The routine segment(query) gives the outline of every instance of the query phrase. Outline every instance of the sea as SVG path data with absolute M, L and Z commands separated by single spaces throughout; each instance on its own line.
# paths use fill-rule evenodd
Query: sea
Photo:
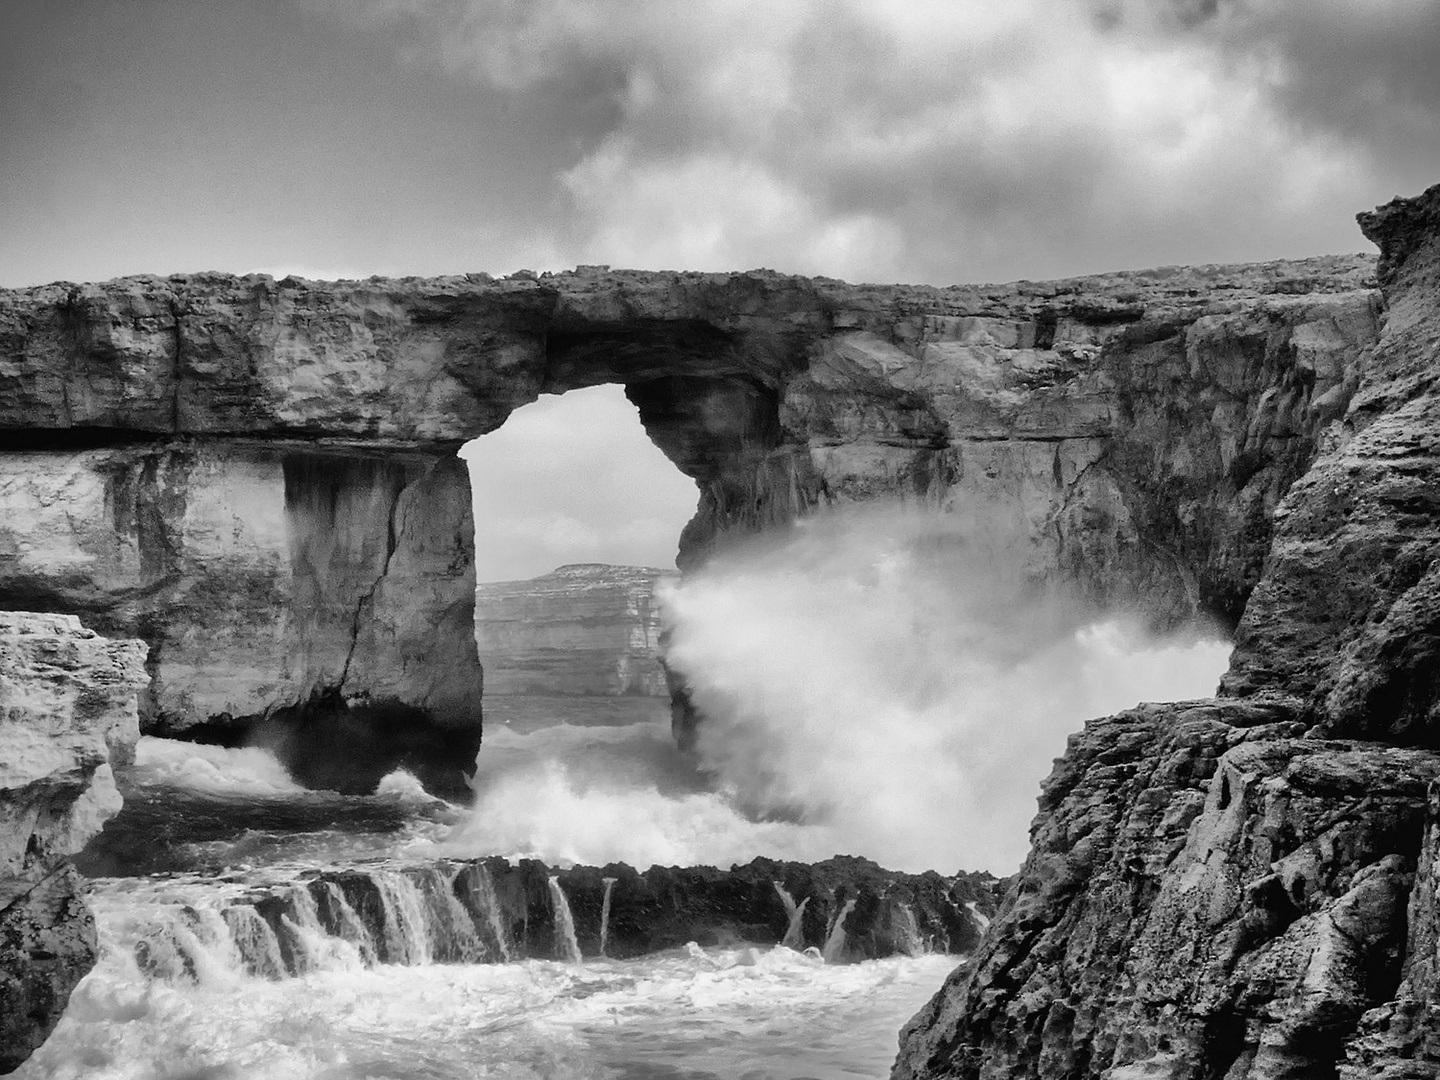
M 958 527 L 958 517 L 892 509 L 805 521 L 786 539 L 715 558 L 667 597 L 668 650 L 704 717 L 692 756 L 676 750 L 666 699 L 487 697 L 483 741 L 463 798 L 439 799 L 401 769 L 361 796 L 303 789 L 263 746 L 229 749 L 145 737 L 119 779 L 126 806 L 77 860 L 98 922 L 100 961 L 78 987 L 51 1040 L 15 1074 L 22 1080 L 201 1080 L 502 1077 L 769 1080 L 888 1076 L 898 1032 L 964 958 L 930 952 L 854 963 L 827 963 L 823 952 L 717 938 L 626 961 L 607 958 L 592 927 L 578 937 L 558 875 L 549 898 L 561 960 L 524 958 L 490 914 L 494 882 L 464 861 L 537 858 L 549 866 L 733 866 L 761 857 L 810 863 L 841 855 L 864 856 L 891 870 L 1012 874 L 1021 865 L 1040 782 L 1084 721 L 1147 701 L 1209 697 L 1229 655 L 1224 633 L 1205 626 L 1159 638 L 1134 614 L 1099 611 L 1058 589 L 1037 590 L 1016 547 Z
M 823 859 L 834 837 L 803 821 L 749 817 L 674 748 L 667 702 L 658 699 L 488 698 L 485 742 L 472 779 L 474 798 L 453 802 L 433 798 L 410 774 L 397 770 L 366 796 L 304 790 L 264 748 L 231 749 L 144 737 L 120 780 L 127 807 L 79 858 L 98 926 L 100 961 L 77 988 L 53 1037 L 15 1074 L 19 1079 L 152 1080 L 539 1078 L 850 1078 L 888 1075 L 901 1025 L 934 993 L 961 957 L 927 953 L 847 964 L 829 963 L 815 951 L 745 943 L 685 947 L 626 961 L 574 952 L 568 961 L 507 959 L 503 944 L 446 913 L 417 883 L 452 875 L 458 859 L 487 855 L 542 858 L 555 867 L 625 857 L 637 866 L 745 861 L 757 854 Z M 366 875 L 386 898 L 386 920 L 378 935 L 343 919 L 344 898 L 326 894 L 325 920 L 305 884 L 321 869 Z M 287 898 L 284 946 L 247 903 L 260 894 Z

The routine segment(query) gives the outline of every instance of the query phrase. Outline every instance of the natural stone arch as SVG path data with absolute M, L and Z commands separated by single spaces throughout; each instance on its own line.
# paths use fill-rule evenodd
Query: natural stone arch
M 1355 359 L 1375 336 L 1378 307 L 1369 261 L 1358 257 L 982 288 L 862 287 L 770 274 L 647 274 L 588 268 L 567 275 L 318 282 L 210 275 L 51 286 L 0 293 L 0 425 L 8 447 L 0 462 L 0 607 L 72 611 L 103 632 L 147 639 L 154 687 L 145 707 L 153 731 L 300 714 L 322 702 L 403 710 L 408 724 L 477 738 L 482 677 L 471 634 L 474 580 L 468 481 L 455 451 L 540 394 L 608 382 L 624 386 L 651 438 L 702 489 L 699 510 L 682 537 L 681 566 L 693 565 L 728 534 L 778 526 L 826 502 L 901 496 L 951 508 L 984 498 L 1006 508 L 1039 573 L 1063 576 L 1102 601 L 1135 603 L 1160 623 L 1207 612 L 1233 624 L 1259 575 L 1276 503 L 1313 457 L 1321 431 L 1347 404 Z

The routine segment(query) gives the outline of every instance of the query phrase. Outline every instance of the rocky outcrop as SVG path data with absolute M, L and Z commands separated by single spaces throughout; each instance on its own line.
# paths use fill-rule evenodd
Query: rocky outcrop
M 1027 547 L 1035 573 L 1061 576 L 1101 602 L 1133 604 L 1165 624 L 1204 614 L 1233 625 L 1260 575 L 1275 508 L 1347 407 L 1378 328 L 1372 261 L 1361 256 L 1254 265 L 1161 270 L 1043 283 L 947 288 L 864 286 L 770 274 L 640 273 L 589 267 L 561 275 L 314 282 L 206 274 L 0 292 L 0 605 L 77 613 L 102 631 L 145 638 L 156 689 L 142 705 L 148 731 L 309 716 L 318 701 L 478 734 L 481 667 L 469 640 L 474 588 L 468 502 L 455 450 L 540 394 L 608 382 L 622 383 L 653 440 L 702 490 L 699 510 L 681 538 L 681 566 L 693 565 L 731 534 L 779 526 L 826 503 L 894 496 L 980 516 Z
M 1436 386 L 1440 352 L 1440 186 L 1360 218 L 1379 245 L 1387 309 L 1381 339 L 1356 355 L 1346 411 L 1318 433 L 1321 455 L 1274 512 L 1274 542 L 1239 626 L 1237 649 L 1220 700 L 1141 709 L 1086 725 L 1044 785 L 1030 856 L 979 953 L 904 1030 L 896 1077 L 1063 1077 L 1117 1080 L 1263 1080 L 1335 1076 L 1347 1080 L 1432 1077 L 1440 1070 L 1436 883 L 1440 772 L 1436 719 L 1440 706 L 1440 603 L 1436 591 Z
M 110 641 L 84 629 L 75 617 L 0 612 L 0 1072 L 11 1072 L 48 1036 L 64 1009 L 72 988 L 95 962 L 95 928 L 68 860 L 120 806 L 111 764 L 128 758 L 139 735 L 135 694 L 145 683 L 144 646 L 138 641 Z
M 1440 188 L 1417 199 L 1395 202 L 1359 218 L 1366 235 L 1381 246 L 1387 305 L 1384 335 L 1359 366 L 1357 392 L 1344 421 L 1331 436 L 1333 447 L 1292 491 L 1278 520 L 1268 571 L 1241 624 L 1235 661 L 1224 685 L 1227 693 L 1287 695 L 1301 699 L 1305 717 L 1328 734 L 1440 747 L 1440 343 Z
M 234 947 L 253 974 L 280 977 L 310 971 L 314 936 L 348 940 L 370 963 L 497 962 L 524 959 L 630 958 L 696 943 L 711 946 L 745 943 L 815 949 L 831 963 L 932 952 L 961 953 L 974 946 L 995 908 L 997 880 L 987 874 L 899 875 L 860 858 L 838 857 L 815 865 L 759 859 L 731 869 L 654 867 L 640 874 L 626 864 L 558 869 L 527 859 L 513 865 L 503 858 L 323 872 L 302 882 L 268 888 L 232 902 L 222 913 Z M 158 921 L 137 944 L 137 958 L 154 974 L 175 977 L 196 970 L 187 950 L 218 945 L 196 929 L 194 909 Z
M 154 679 L 145 700 L 147 729 L 161 733 L 228 718 L 252 716 L 330 692 L 360 701 L 393 699 L 424 708 L 443 726 L 472 724 L 481 682 L 469 642 L 473 583 L 468 475 L 459 461 L 418 454 L 366 456 L 295 444 L 193 442 L 62 450 L 21 450 L 0 456 L 0 503 L 7 511 L 0 532 L 1 594 L 7 603 L 79 613 L 104 632 L 142 636 L 150 645 L 148 663 Z
M 475 630 L 479 653 L 485 670 L 487 694 L 669 695 L 660 662 L 660 609 L 655 587 L 676 574 L 659 569 L 599 564 L 573 564 L 529 580 L 481 583 L 477 588 Z
M 896 1076 L 1264 1078 L 1330 1076 L 1364 1013 L 1394 998 L 1406 957 L 1407 912 L 1422 836 L 1434 823 L 1426 792 L 1440 776 L 1440 756 L 1416 749 L 1301 737 L 1304 728 L 1282 708 L 1238 702 L 1207 702 L 1139 709 L 1087 725 L 1045 784 L 1029 858 L 975 965 L 960 971 L 905 1031 Z

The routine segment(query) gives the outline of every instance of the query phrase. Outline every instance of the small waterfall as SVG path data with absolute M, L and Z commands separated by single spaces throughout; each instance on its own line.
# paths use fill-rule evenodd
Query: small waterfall
M 912 908 L 907 904 L 902 902 L 897 904 L 892 914 L 892 929 L 898 947 L 911 957 L 926 955 L 929 951 L 919 932 L 918 921 Z
M 975 901 L 967 901 L 964 906 L 975 921 L 978 928 L 982 934 L 987 930 L 991 923 L 991 919 L 979 910 Z
M 169 980 L 190 979 L 205 985 L 221 985 L 244 973 L 245 967 L 228 925 L 219 910 L 207 907 L 195 908 L 187 906 L 168 913 L 146 928 L 135 943 L 134 954 L 138 966 L 150 977 Z
M 292 944 L 293 968 L 296 974 L 320 970 L 353 969 L 364 965 L 364 957 L 358 946 L 341 938 L 329 935 L 322 924 L 315 896 L 305 884 L 297 884 L 287 891 L 285 898 L 291 913 L 281 915 L 280 920 Z
M 836 963 L 842 958 L 845 946 L 846 936 L 844 928 L 845 920 L 854 908 L 856 903 L 856 898 L 852 896 L 845 903 L 832 926 L 822 949 L 822 957 L 826 963 Z
M 322 883 L 334 935 L 354 946 L 362 962 L 369 967 L 379 961 L 375 943 L 365 924 L 346 897 L 342 889 L 334 882 L 326 880 Z
M 258 976 L 270 979 L 280 979 L 289 974 L 278 939 L 273 928 L 250 904 L 237 904 L 224 908 L 222 916 L 246 969 Z
M 558 876 L 553 875 L 548 878 L 549 888 L 553 903 L 557 952 L 568 962 L 577 964 L 583 961 L 576 936 L 573 916 L 566 897 L 560 884 Z
M 428 914 L 423 896 L 415 885 L 401 873 L 390 871 L 375 871 L 370 875 L 379 892 L 384 914 L 386 944 L 390 963 L 406 965 L 421 965 L 431 963 L 433 954 L 431 946 Z
M 454 881 L 458 874 L 457 870 L 444 871 L 435 867 L 427 867 L 420 872 L 420 889 L 429 914 L 429 926 L 435 939 L 433 960 L 444 962 L 476 963 L 484 959 L 486 952 L 469 913 L 454 894 Z
M 602 879 L 604 884 L 599 943 L 599 950 L 601 957 L 605 956 L 608 938 L 608 925 L 611 908 L 611 896 L 613 887 L 617 879 L 613 877 L 606 877 Z
M 475 863 L 469 871 L 472 903 L 483 916 L 496 944 L 500 960 L 507 963 L 512 960 L 512 953 L 507 934 L 503 925 L 501 907 L 488 869 L 481 863 Z
M 776 881 L 773 884 L 784 906 L 788 919 L 788 926 L 780 945 L 802 952 L 804 946 L 802 923 L 804 912 L 810 898 L 806 897 L 797 903 L 780 882 Z

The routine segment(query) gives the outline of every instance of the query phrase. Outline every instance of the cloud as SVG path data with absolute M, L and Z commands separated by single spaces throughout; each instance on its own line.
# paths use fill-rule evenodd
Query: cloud
M 1311 0 L 1283 3 L 1278 0 L 1228 0 L 1199 26 L 1232 59 L 1262 72 L 1265 92 L 1282 112 L 1309 131 L 1337 137 L 1418 176 L 1418 183 L 1433 182 L 1440 159 L 1440 6 L 1431 0 Z
M 553 177 L 568 212 L 534 233 L 535 248 L 560 261 L 714 270 L 758 266 L 860 279 L 954 281 L 1041 276 L 1163 263 L 1250 259 L 1362 248 L 1351 218 L 1420 166 L 1434 168 L 1438 8 L 1429 0 L 1147 0 L 904 0 L 797 0 L 784 4 L 744 0 L 682 5 L 663 0 L 608 4 L 376 0 L 346 7 L 350 18 L 398 32 L 406 54 L 534 108 L 536 99 L 588 108 L 597 120 L 577 141 L 573 163 Z

